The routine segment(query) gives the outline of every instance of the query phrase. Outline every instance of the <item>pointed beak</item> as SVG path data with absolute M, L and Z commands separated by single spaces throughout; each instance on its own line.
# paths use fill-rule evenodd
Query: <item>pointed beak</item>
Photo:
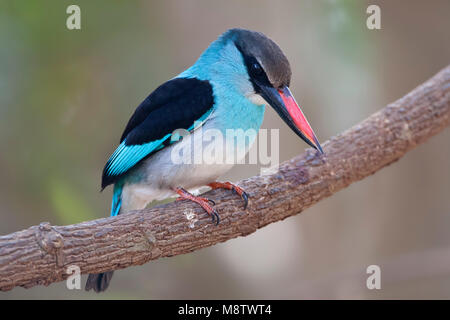
M 322 154 L 324 154 L 319 142 L 307 120 L 287 86 L 281 89 L 277 89 L 267 86 L 259 86 L 261 95 L 275 110 L 290 128 L 309 145 L 318 150 Z

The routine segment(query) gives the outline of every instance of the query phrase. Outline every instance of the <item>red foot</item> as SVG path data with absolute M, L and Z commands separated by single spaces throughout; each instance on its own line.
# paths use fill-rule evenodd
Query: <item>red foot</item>
M 248 194 L 240 187 L 236 185 L 229 182 L 214 182 L 207 185 L 214 189 L 224 188 L 223 189 L 231 190 L 239 195 L 244 201 L 244 211 L 247 207 L 248 203 Z
M 212 221 L 217 223 L 215 224 L 218 225 L 220 220 L 218 213 L 211 205 L 215 205 L 214 201 L 211 200 L 206 198 L 202 197 L 195 196 L 193 195 L 183 188 L 177 188 L 173 190 L 180 196 L 180 197 L 176 199 L 176 201 L 187 200 L 192 201 L 198 204 L 212 217 Z

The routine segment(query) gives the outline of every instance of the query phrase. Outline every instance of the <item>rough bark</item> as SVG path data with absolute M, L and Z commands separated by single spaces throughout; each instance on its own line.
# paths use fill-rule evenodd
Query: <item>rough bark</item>
M 79 266 L 83 274 L 104 272 L 142 264 L 154 259 L 186 253 L 240 236 L 245 236 L 266 225 L 299 213 L 310 206 L 355 182 L 368 176 L 397 160 L 407 152 L 450 125 L 450 65 L 404 97 L 386 107 L 340 135 L 332 138 L 323 145 L 325 156 L 321 156 L 311 149 L 300 155 L 280 165 L 279 170 L 269 175 L 257 176 L 238 182 L 250 195 L 250 206 L 243 212 L 243 203 L 236 195 L 224 190 L 211 191 L 206 195 L 215 200 L 221 217 L 221 223 L 216 227 L 203 210 L 194 204 L 182 201 L 110 218 L 106 218 L 67 226 L 53 226 L 47 223 L 0 237 L 0 290 L 4 291 L 20 286 L 28 288 L 37 285 L 47 285 L 68 278 L 67 267 L 73 265 Z

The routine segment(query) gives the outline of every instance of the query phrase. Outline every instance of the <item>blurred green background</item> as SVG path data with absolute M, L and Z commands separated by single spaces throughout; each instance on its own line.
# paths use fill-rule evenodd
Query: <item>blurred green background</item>
M 63 225 L 108 216 L 112 188 L 99 192 L 102 167 L 117 144 L 123 129 L 136 106 L 157 86 L 190 66 L 209 43 L 228 28 L 241 27 L 264 32 L 278 43 L 290 60 L 293 71 L 292 90 L 322 142 L 341 132 L 408 92 L 450 63 L 450 1 L 276 1 L 64 1 L 2 1 L 0 8 L 0 234 L 7 234 L 45 221 Z M 151 299 L 192 298 L 330 298 L 450 298 L 450 133 L 448 129 L 397 162 L 373 176 L 355 184 L 297 216 L 264 228 L 253 234 L 189 254 L 155 261 L 116 272 L 109 290 L 101 295 L 66 289 L 64 282 L 30 289 L 18 288 L 0 295 L 0 299 L 25 298 L 147 298 Z M 295 136 L 271 109 L 267 109 L 264 128 L 280 128 L 282 161 L 303 151 L 306 145 Z M 366 288 L 366 267 L 372 264 L 381 265 L 383 289 L 371 291 Z M 381 30 L 367 30 L 366 9 L 370 3 L 381 6 Z M 81 6 L 81 30 L 68 30 L 66 9 L 71 3 Z M 224 179 L 237 180 L 259 173 L 258 165 L 235 167 Z

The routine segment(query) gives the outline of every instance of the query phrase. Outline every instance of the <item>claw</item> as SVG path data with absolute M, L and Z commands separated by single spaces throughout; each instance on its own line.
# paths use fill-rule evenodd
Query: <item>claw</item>
M 216 227 L 219 224 L 220 220 L 220 218 L 218 212 L 214 209 L 212 213 L 213 221 L 214 223 L 214 220 L 216 220 Z M 214 218 L 215 216 L 215 219 Z
M 241 188 L 240 187 L 229 182 L 215 182 L 208 184 L 212 189 L 216 189 L 221 188 L 231 190 L 233 194 L 238 194 L 244 201 L 244 209 L 245 211 L 248 205 L 249 199 L 249 198 L 248 194 Z
M 244 201 L 244 209 L 245 211 L 248 205 L 248 200 L 249 196 L 248 195 L 244 190 L 241 196 Z
M 177 188 L 173 190 L 180 196 L 180 197 L 176 199 L 177 201 L 182 200 L 187 200 L 192 201 L 198 204 L 211 216 L 213 224 L 215 222 L 216 227 L 218 225 L 220 220 L 218 212 L 213 208 L 212 208 L 211 204 L 215 206 L 215 202 L 212 200 L 207 198 L 195 196 L 190 193 L 186 190 L 182 188 Z

